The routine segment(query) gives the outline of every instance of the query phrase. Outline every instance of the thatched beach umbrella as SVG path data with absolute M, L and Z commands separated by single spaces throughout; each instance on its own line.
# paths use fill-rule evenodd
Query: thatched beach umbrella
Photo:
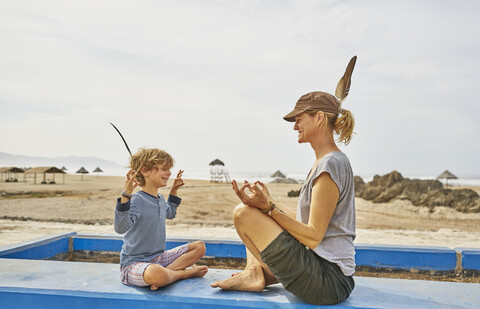
M 99 173 L 104 171 L 102 170 L 98 167 L 91 173 Z M 97 178 L 99 175 L 100 174 L 97 174 Z
M 277 170 L 275 173 L 270 176 L 270 177 L 275 178 L 286 178 L 286 176 L 281 172 L 279 171 L 281 170 Z
M 446 187 L 448 187 L 448 179 L 457 179 L 459 178 L 447 170 L 445 171 L 436 178 L 439 179 L 445 179 L 446 181 Z
M 82 167 L 75 173 L 79 173 L 82 174 L 81 177 L 82 182 L 83 180 L 83 174 L 88 174 L 89 172 L 83 167 Z

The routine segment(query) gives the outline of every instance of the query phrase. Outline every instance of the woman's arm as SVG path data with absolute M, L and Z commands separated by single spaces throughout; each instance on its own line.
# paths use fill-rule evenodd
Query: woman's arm
M 339 191 L 337 186 L 328 173 L 322 173 L 317 179 L 313 185 L 309 221 L 308 225 L 300 222 L 292 218 L 276 209 L 272 211 L 271 216 L 275 221 L 299 241 L 311 249 L 316 248 L 323 238 L 337 204 L 339 196 Z
M 336 206 L 339 196 L 339 191 L 337 186 L 328 173 L 322 173 L 316 180 L 313 186 L 312 193 L 312 200 L 310 210 L 309 224 L 305 224 L 296 220 L 278 209 L 274 209 L 271 214 L 272 219 L 276 221 L 281 226 L 299 241 L 306 246 L 312 249 L 316 248 L 323 238 Z M 269 208 L 268 198 L 258 186 L 245 183 L 243 187 L 238 189 L 235 181 L 232 181 L 233 188 L 244 204 L 265 211 Z M 254 195 L 248 196 L 244 191 L 247 187 Z

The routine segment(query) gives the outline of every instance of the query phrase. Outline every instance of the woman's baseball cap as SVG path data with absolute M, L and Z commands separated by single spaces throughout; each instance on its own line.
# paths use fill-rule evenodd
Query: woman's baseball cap
M 290 122 L 295 122 L 295 116 L 296 116 L 306 111 L 322 111 L 335 114 L 339 113 L 340 106 L 340 102 L 336 98 L 336 97 L 328 93 L 324 92 L 316 91 L 318 92 L 311 92 L 300 97 L 296 104 L 294 109 L 282 118 Z
M 311 92 L 300 97 L 292 111 L 282 118 L 286 120 L 286 121 L 295 122 L 295 116 L 296 116 L 306 111 L 321 111 L 334 114 L 339 114 L 341 111 L 341 105 L 343 101 L 348 95 L 351 83 L 351 77 L 357 58 L 355 55 L 350 61 L 343 76 L 338 83 L 334 96 L 328 93 L 319 91 Z

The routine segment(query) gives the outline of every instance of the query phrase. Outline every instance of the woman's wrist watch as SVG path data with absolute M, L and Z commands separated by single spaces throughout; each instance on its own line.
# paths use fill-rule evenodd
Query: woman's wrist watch
M 126 198 L 130 200 L 132 198 L 132 194 L 127 193 L 125 190 L 123 192 L 122 190 L 121 196 Z

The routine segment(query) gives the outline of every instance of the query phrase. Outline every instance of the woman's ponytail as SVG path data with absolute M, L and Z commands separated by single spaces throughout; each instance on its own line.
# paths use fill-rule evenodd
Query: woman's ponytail
M 355 122 L 353 115 L 349 110 L 342 109 L 340 114 L 335 121 L 334 126 L 334 131 L 338 136 L 337 141 L 346 145 L 348 145 L 351 140 L 353 133 Z

